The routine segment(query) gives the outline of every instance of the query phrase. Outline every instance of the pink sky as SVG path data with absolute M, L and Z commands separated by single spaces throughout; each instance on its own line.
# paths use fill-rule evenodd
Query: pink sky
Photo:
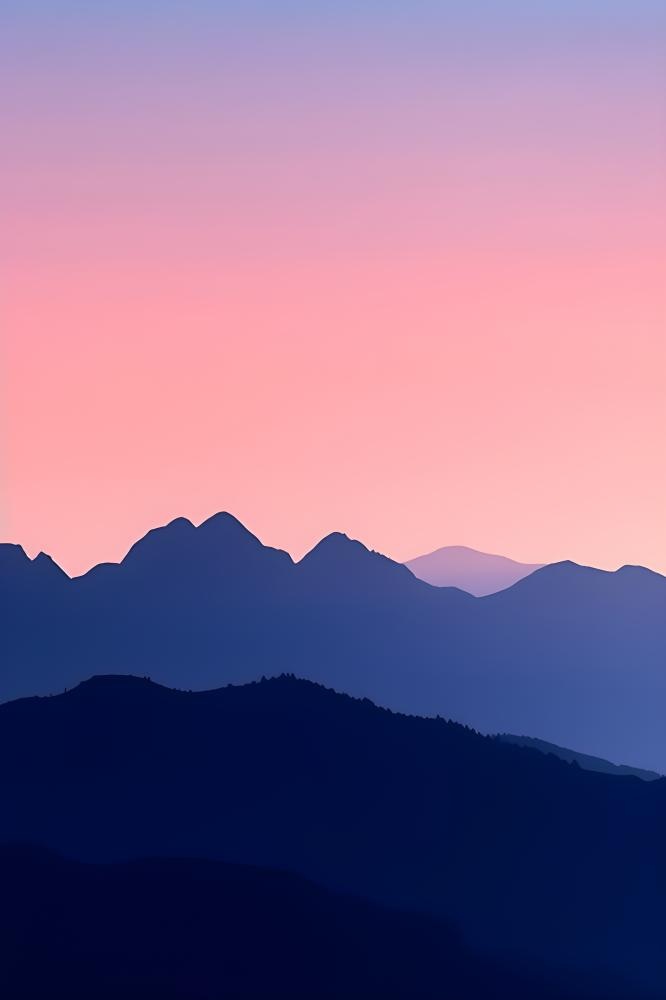
M 662 39 L 646 34 L 567 44 L 566 39 L 520 49 L 520 60 L 483 38 L 441 65 L 421 37 L 354 37 L 354 45 L 324 33 L 262 39 L 241 26 L 228 64 L 203 29 L 181 43 L 177 32 L 134 38 L 128 49 L 89 28 L 88 48 L 64 34 L 30 36 L 18 16 L 13 39 L 19 112 L 2 110 L 8 151 L 3 167 L 2 418 L 3 491 L 0 537 L 50 552 L 71 573 L 119 556 L 147 529 L 183 513 L 197 522 L 218 509 L 231 510 L 265 541 L 299 555 L 330 530 L 342 530 L 401 560 L 446 544 L 465 544 L 530 562 L 567 558 L 611 568 L 630 561 L 666 571 L 666 147 Z

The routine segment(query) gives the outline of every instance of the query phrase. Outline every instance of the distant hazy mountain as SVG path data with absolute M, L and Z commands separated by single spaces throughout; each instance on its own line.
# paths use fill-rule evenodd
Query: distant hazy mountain
M 433 587 L 415 577 L 409 569 L 340 534 L 329 535 L 297 564 L 285 552 L 265 546 L 232 516 L 222 513 L 195 527 L 183 518 L 150 533 L 134 545 L 120 565 L 101 565 L 72 581 L 44 556 L 31 561 L 19 546 L 0 546 L 0 699 L 62 690 L 95 673 L 141 673 L 172 686 L 200 689 L 291 671 L 398 710 L 456 718 L 486 732 L 533 733 L 553 743 L 651 770 L 666 770 L 666 577 L 632 566 L 610 573 L 566 563 L 548 565 L 499 593 L 478 599 L 458 589 Z
M 183 693 L 130 677 L 100 677 L 61 695 L 0 705 L 0 842 L 39 843 L 71 858 L 97 862 L 159 856 L 213 859 L 295 872 L 334 890 L 452 922 L 472 949 L 518 959 L 524 969 L 537 962 L 550 983 L 558 981 L 552 969 L 567 970 L 587 998 L 612 996 L 598 987 L 606 973 L 632 984 L 627 995 L 636 1000 L 649 985 L 663 997 L 666 980 L 664 889 L 666 882 L 666 781 L 647 782 L 586 771 L 548 755 L 505 743 L 442 720 L 400 716 L 289 676 L 210 692 Z M 223 886 L 227 872 L 213 873 L 213 888 L 206 869 L 125 869 L 115 874 L 64 869 L 48 906 L 38 905 L 33 879 L 7 903 L 8 889 L 0 857 L 2 941 L 13 931 L 26 946 L 17 912 L 28 911 L 37 935 L 44 924 L 58 956 L 67 962 L 73 952 L 60 939 L 82 924 L 87 943 L 97 926 L 104 955 L 119 941 L 124 959 L 110 969 L 126 969 L 127 932 L 145 919 L 146 962 L 154 971 L 163 957 L 169 969 L 197 961 L 196 938 L 202 938 L 202 969 L 209 969 L 215 948 L 232 965 L 223 926 L 246 891 Z M 324 940 L 332 932 L 344 971 L 350 949 L 358 946 L 359 910 L 312 891 L 314 950 L 328 969 L 331 957 Z M 246 882 L 262 941 L 283 892 L 295 897 L 274 932 L 287 949 L 290 930 L 305 936 L 306 917 L 292 918 L 309 889 L 284 879 L 258 881 L 250 874 Z M 385 972 L 415 957 L 419 928 L 406 921 L 403 932 L 387 915 Z M 180 901 L 192 923 L 182 947 L 167 954 Z M 364 925 L 377 941 L 379 914 L 370 910 Z M 132 911 L 123 916 L 118 907 L 127 885 Z M 450 936 L 442 932 L 443 960 L 450 954 Z M 437 996 L 460 996 L 456 989 L 438 986 Z M 219 912 L 208 929 L 204 916 L 218 905 Z M 102 894 L 92 907 L 85 901 L 92 892 Z M 500 984 L 485 995 L 504 998 Z M 238 918 L 246 926 L 252 915 L 241 909 Z M 357 996 L 392 994 L 358 989 Z M 106 899 L 111 909 L 106 917 L 98 908 Z M 426 939 L 424 961 L 433 961 Z M 272 899 L 268 916 L 261 900 Z
M 32 848 L 13 846 L 0 849 L 0 991 L 10 1000 L 44 1000 L 49 997 L 79 1000 L 215 1000 L 222 998 L 325 1000 L 390 997 L 399 1000 L 451 997 L 474 1000 L 503 996 L 518 1000 L 562 1000 L 581 995 L 534 978 L 469 952 L 456 932 L 437 919 L 396 910 L 326 890 L 290 873 L 204 860 L 144 860 L 112 865 L 84 865 Z
M 581 753 L 549 743 L 540 739 L 509 734 L 498 734 L 497 739 L 504 742 L 533 749 L 545 754 L 552 754 L 569 763 L 574 762 L 584 769 L 619 776 L 633 776 L 645 781 L 653 781 L 663 777 L 659 773 L 625 765 L 618 765 L 601 758 Z
M 524 564 L 502 556 L 485 553 L 463 546 L 447 546 L 404 563 L 419 579 L 438 587 L 455 587 L 479 597 L 495 593 L 508 587 L 540 568 L 544 564 Z

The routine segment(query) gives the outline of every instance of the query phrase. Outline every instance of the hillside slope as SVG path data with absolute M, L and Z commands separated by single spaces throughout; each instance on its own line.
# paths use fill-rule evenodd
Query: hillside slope
M 99 862 L 149 856 L 203 857 L 291 870 L 335 889 L 446 919 L 459 926 L 474 948 L 591 972 L 611 971 L 639 985 L 666 985 L 664 895 L 666 888 L 666 783 L 592 773 L 549 756 L 482 736 L 453 723 L 402 716 L 289 677 L 204 693 L 176 692 L 137 678 L 107 677 L 93 680 L 64 695 L 10 703 L 0 707 L 0 757 L 4 762 L 1 788 L 0 841 L 41 843 L 68 856 Z

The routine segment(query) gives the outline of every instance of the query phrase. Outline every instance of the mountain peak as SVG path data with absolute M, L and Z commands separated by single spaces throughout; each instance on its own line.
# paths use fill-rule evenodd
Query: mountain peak
M 258 546 L 262 546 L 261 542 L 238 518 L 226 511 L 221 511 L 212 515 L 199 524 L 195 529 L 200 536 L 204 536 L 209 541 L 228 540 L 232 539 Z
M 466 546 L 453 545 L 442 547 L 432 552 L 415 558 L 405 563 L 408 569 L 418 578 L 434 586 L 441 587 L 457 587 L 477 597 L 485 596 L 507 588 L 540 568 L 541 564 L 531 564 L 521 563 L 503 556 L 482 552 Z
M 335 531 L 323 537 L 300 561 L 301 565 L 317 562 L 337 563 L 349 565 L 351 561 L 360 563 L 372 561 L 383 563 L 397 568 L 401 565 L 394 562 L 388 557 L 367 547 L 360 541 L 349 537 L 346 533 Z
M 65 572 L 55 561 L 50 555 L 41 550 L 32 561 L 33 566 L 43 572 L 49 573 L 60 578 L 68 578 Z
M 360 587 L 365 590 L 377 592 L 416 584 L 413 574 L 403 565 L 378 552 L 369 549 L 362 543 L 341 532 L 332 532 L 326 536 L 297 563 L 299 570 L 315 580 L 319 578 L 334 586 L 340 586 L 352 593 Z
M 153 584 L 155 574 L 163 574 L 177 586 L 189 588 L 196 577 L 206 587 L 238 584 L 243 578 L 246 583 L 256 578 L 261 566 L 267 577 L 279 573 L 293 564 L 291 558 L 286 552 L 266 546 L 234 516 L 226 512 L 218 512 L 196 526 L 184 517 L 177 518 L 163 527 L 151 530 L 131 548 L 122 563 L 142 580 Z
M 153 681 L 150 677 L 131 674 L 116 674 L 110 673 L 94 675 L 84 680 L 59 697 L 67 699 L 81 699 L 108 704 L 121 702 L 125 705 L 138 698 L 142 700 L 147 699 L 151 700 L 158 695 L 164 695 L 169 697 L 179 694 L 177 690 L 167 688 L 160 684 Z
M 656 571 L 642 565 L 626 564 L 616 570 L 616 574 L 621 574 L 625 577 L 629 577 L 642 580 L 663 580 L 665 576 Z
M 349 537 L 346 533 L 335 531 L 323 537 L 303 558 L 301 562 L 314 558 L 327 557 L 338 555 L 347 556 L 351 554 L 361 555 L 366 554 L 374 554 L 364 544 L 357 540 Z
M 583 608 L 589 614 L 594 607 L 614 608 L 635 621 L 637 615 L 650 615 L 664 603 L 666 578 L 642 567 L 623 567 L 614 571 L 581 565 L 570 560 L 564 560 L 544 566 L 501 593 L 493 595 L 491 599 L 499 601 L 521 599 L 536 607 L 555 602 L 559 608 L 579 609 L 575 613 L 583 614 Z

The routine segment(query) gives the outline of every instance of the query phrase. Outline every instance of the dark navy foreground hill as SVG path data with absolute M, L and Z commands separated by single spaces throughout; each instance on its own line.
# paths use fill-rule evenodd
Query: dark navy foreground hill
M 293 871 L 332 889 L 403 909 L 426 913 L 457 926 L 472 949 L 513 962 L 543 963 L 580 981 L 600 982 L 607 974 L 631 983 L 631 997 L 666 988 L 666 908 L 666 783 L 590 772 L 540 752 L 505 743 L 443 720 L 406 717 L 290 677 L 202 693 L 172 691 L 141 678 L 98 677 L 63 695 L 12 702 L 0 707 L 0 758 L 2 762 L 0 841 L 37 843 L 73 858 L 97 862 L 153 857 L 199 857 Z

